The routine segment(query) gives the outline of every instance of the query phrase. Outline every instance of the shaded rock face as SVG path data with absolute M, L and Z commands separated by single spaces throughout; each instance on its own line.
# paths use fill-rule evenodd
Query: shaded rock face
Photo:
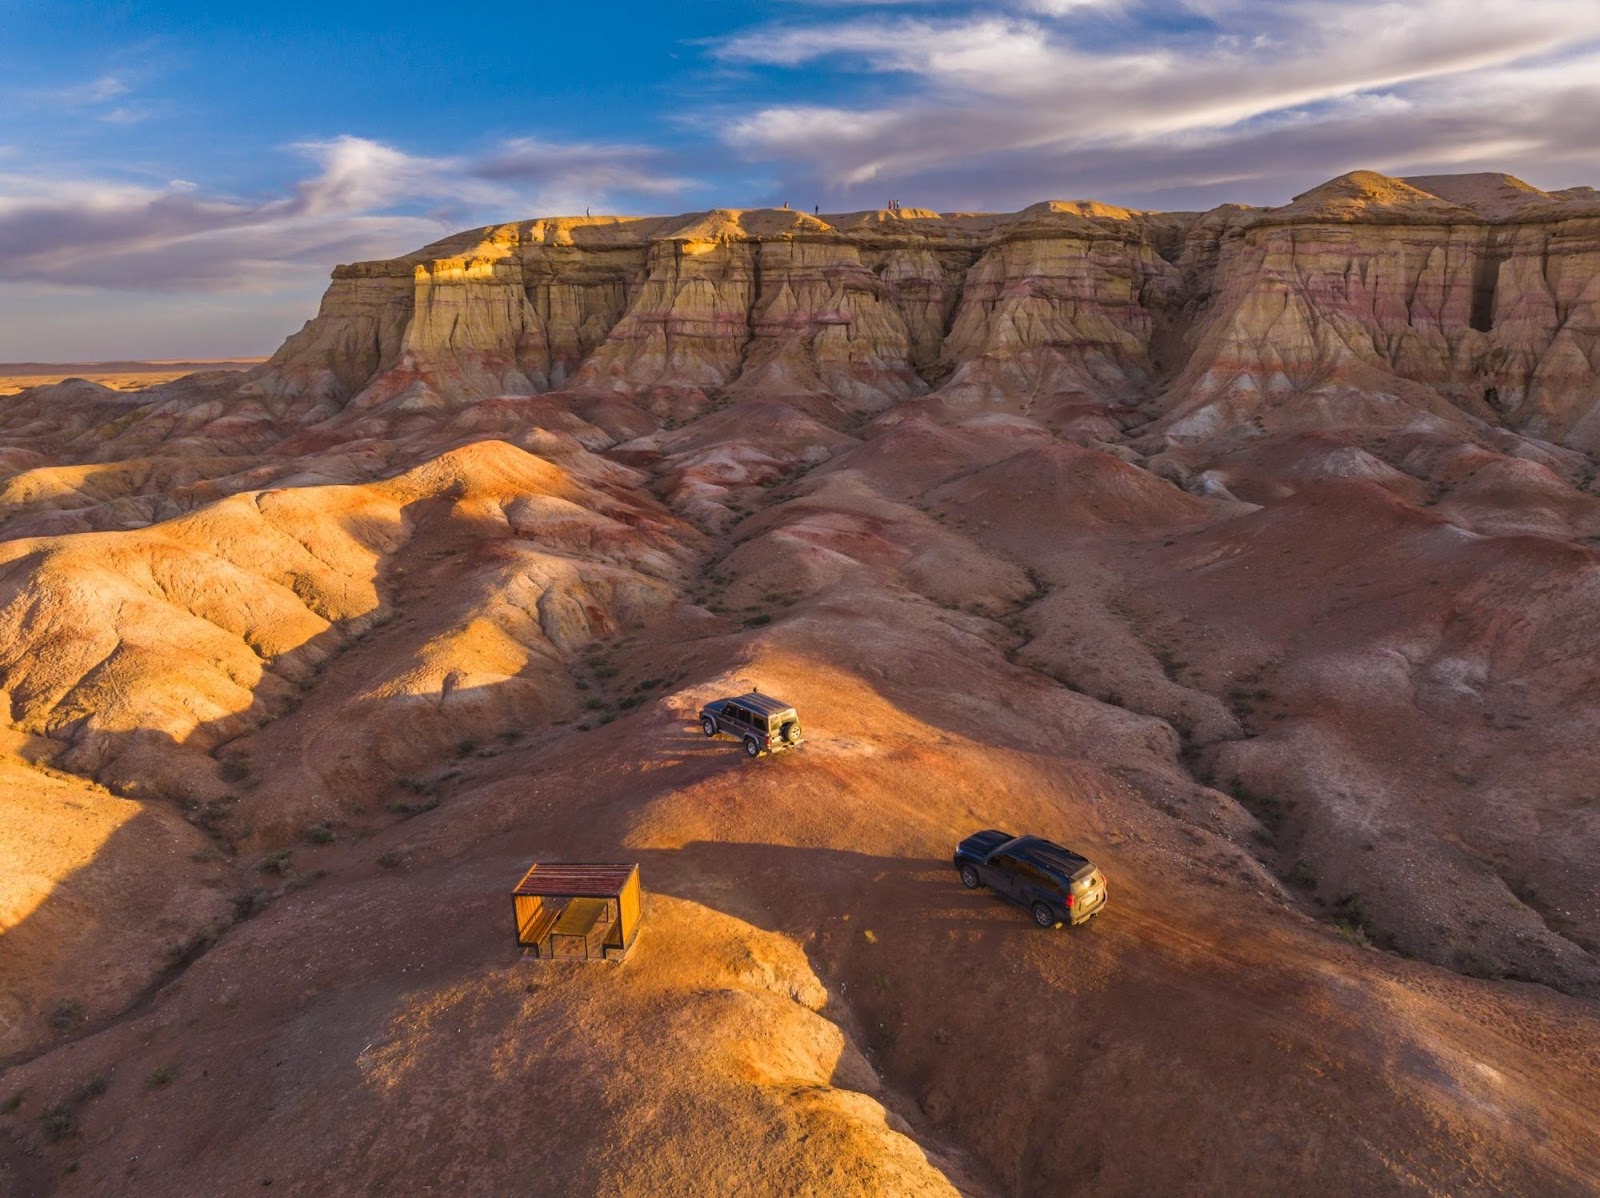
M 1566 206 L 1552 203 L 1534 220 L 1496 225 L 1476 220 L 1446 224 L 1421 213 L 1408 222 L 1326 224 L 1312 215 L 1295 219 L 1257 218 L 1230 229 L 1217 260 L 1210 308 L 1191 336 L 1195 352 L 1169 394 L 1174 402 L 1164 427 L 1175 436 L 1201 435 L 1257 417 L 1277 399 L 1342 385 L 1400 392 L 1393 419 L 1402 424 L 1443 399 L 1460 411 L 1547 439 L 1593 449 L 1592 414 L 1600 355 L 1595 329 L 1600 310 L 1600 210 L 1588 216 L 1563 215 Z

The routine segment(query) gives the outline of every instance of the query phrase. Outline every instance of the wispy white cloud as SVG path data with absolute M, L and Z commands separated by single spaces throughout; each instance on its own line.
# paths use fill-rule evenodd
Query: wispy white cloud
M 65 85 L 21 90 L 14 98 L 21 108 L 36 116 L 47 113 L 115 125 L 133 125 L 149 119 L 161 111 L 161 104 L 138 96 L 133 76 L 126 72 L 106 72 L 91 79 Z
M 38 90 L 32 94 L 36 101 L 72 108 L 76 108 L 102 104 L 128 95 L 132 86 L 122 77 L 116 74 L 106 73 L 94 79 L 55 88 Z
M 654 170 L 651 153 L 638 147 L 510 141 L 478 156 L 422 157 L 369 139 L 345 136 L 291 147 L 317 169 L 282 195 L 254 200 L 211 194 L 187 179 L 154 186 L 107 179 L 0 171 L 0 279 L 151 290 L 272 290 L 312 269 L 320 273 L 336 261 L 395 255 L 477 221 L 519 218 L 540 211 L 606 204 L 625 197 L 670 195 L 687 183 Z
M 1235 163 L 1228 173 L 1263 178 L 1281 174 L 1272 158 L 1246 163 L 1242 154 L 1288 125 L 1338 136 L 1339 153 L 1325 173 L 1369 162 L 1366 151 L 1393 159 L 1478 162 L 1487 147 L 1518 148 L 1519 163 L 1569 156 L 1547 124 L 1559 92 L 1591 114 L 1600 104 L 1600 7 L 1587 0 L 1525 0 L 1516 6 L 1459 0 L 1313 2 L 1309 0 L 1198 0 L 1160 12 L 1063 0 L 1013 0 L 1009 5 L 907 12 L 880 11 L 806 24 L 791 21 L 728 37 L 714 48 L 719 59 L 746 67 L 825 69 L 899 84 L 897 97 L 858 105 L 760 105 L 729 123 L 726 142 L 750 160 L 784 162 L 830 191 L 911 179 L 951 198 L 985 184 L 992 201 L 1013 199 L 1023 181 L 1054 190 L 1068 179 L 1090 188 L 1140 175 L 1145 193 L 1167 189 L 1161 164 L 1201 143 Z M 1085 164 L 1114 162 L 1128 169 L 1091 176 Z M 1576 139 L 1591 154 L 1600 131 Z M 1078 21 L 1095 8 L 1092 38 Z M 1416 138 L 1402 149 L 1394 135 L 1406 129 Z M 1182 170 L 1173 172 L 1169 188 L 1182 190 Z

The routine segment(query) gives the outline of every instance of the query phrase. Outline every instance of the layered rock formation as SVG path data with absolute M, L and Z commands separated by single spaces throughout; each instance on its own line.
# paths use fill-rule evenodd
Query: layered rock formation
M 1545 193 L 1505 177 L 1445 177 L 1408 183 L 1358 171 L 1268 211 L 1229 207 L 1201 216 L 1141 213 L 1094 204 L 1041 204 L 1010 217 L 896 213 L 807 214 L 721 210 L 684 218 L 540 220 L 464 233 L 400 260 L 340 267 L 319 315 L 259 373 L 261 391 L 373 403 L 433 387 L 456 396 L 531 393 L 574 387 L 822 391 L 875 407 L 938 386 L 953 401 L 1138 401 L 1162 390 L 1163 430 L 1178 438 L 1257 420 L 1289 398 L 1320 394 L 1337 409 L 1354 392 L 1389 395 L 1391 423 L 1456 412 L 1585 449 L 1595 444 L 1600 203 L 1580 193 Z

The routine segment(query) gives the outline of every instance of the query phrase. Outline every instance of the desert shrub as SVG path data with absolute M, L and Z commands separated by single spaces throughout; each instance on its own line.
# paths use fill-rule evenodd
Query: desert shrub
M 176 1066 L 166 1065 L 155 1069 L 147 1076 L 146 1083 L 148 1087 L 152 1089 L 164 1087 L 172 1083 L 176 1076 Z
M 8 1098 L 2 1103 L 0 1103 L 0 1114 L 10 1114 L 15 1112 L 20 1106 L 23 1100 L 22 1093 L 17 1093 Z
M 759 627 L 770 623 L 772 619 L 771 615 L 764 613 L 760 613 L 746 618 L 743 622 L 745 627 Z
M 473 753 L 479 748 L 479 744 L 477 740 L 470 738 L 466 738 L 457 743 L 456 750 L 457 757 L 464 757 Z
M 229 759 L 221 763 L 220 774 L 223 780 L 232 783 L 241 782 L 251 777 L 253 768 L 248 758 L 238 757 Z
M 1371 941 L 1364 927 L 1359 924 L 1355 924 L 1343 919 L 1338 919 L 1334 923 L 1342 938 L 1355 946 L 1364 948 L 1371 947 Z
M 1296 886 L 1307 889 L 1313 889 L 1317 884 L 1317 878 L 1311 866 L 1303 859 L 1297 859 L 1289 874 L 1289 881 Z
M 67 1032 L 82 1022 L 85 1013 L 81 1005 L 76 1000 L 64 999 L 55 1003 L 47 1013 L 46 1020 L 49 1026 L 58 1033 Z
M 65 1103 L 56 1103 L 45 1110 L 38 1116 L 41 1132 L 49 1142 L 57 1142 L 75 1133 L 77 1121 L 75 1112 L 71 1106 Z
M 389 803 L 387 808 L 392 812 L 406 816 L 421 814 L 439 807 L 440 800 L 436 795 L 431 797 L 415 802 L 410 802 L 399 800 Z
M 337 839 L 336 833 L 328 822 L 320 822 L 307 827 L 304 832 L 305 839 L 311 843 L 319 845 L 324 845 L 332 843 Z
M 288 873 L 291 866 L 292 854 L 291 849 L 283 848 L 269 853 L 261 862 L 260 869 L 265 872 L 282 876 Z
M 102 1096 L 108 1090 L 108 1080 L 102 1075 L 97 1075 L 84 1083 L 75 1097 L 74 1102 L 80 1104 Z
M 403 864 L 404 858 L 401 852 L 394 849 L 384 851 L 376 860 L 379 867 L 386 869 L 394 869 Z

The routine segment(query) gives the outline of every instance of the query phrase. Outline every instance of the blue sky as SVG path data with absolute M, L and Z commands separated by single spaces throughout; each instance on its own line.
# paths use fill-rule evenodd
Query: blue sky
M 891 196 L 916 207 L 1010 210 L 1044 198 L 1095 198 L 1139 207 L 1205 208 L 1224 201 L 1275 203 L 1350 168 L 1402 174 L 1504 169 L 1549 188 L 1600 182 L 1600 4 L 1592 0 L 1343 0 L 990 0 L 754 0 L 589 6 L 365 3 L 67 3 L 57 0 L 0 0 L 0 362 L 267 353 L 312 313 L 334 263 L 403 252 L 461 227 L 564 211 L 664 212 L 783 203 L 837 210 L 880 205 Z

